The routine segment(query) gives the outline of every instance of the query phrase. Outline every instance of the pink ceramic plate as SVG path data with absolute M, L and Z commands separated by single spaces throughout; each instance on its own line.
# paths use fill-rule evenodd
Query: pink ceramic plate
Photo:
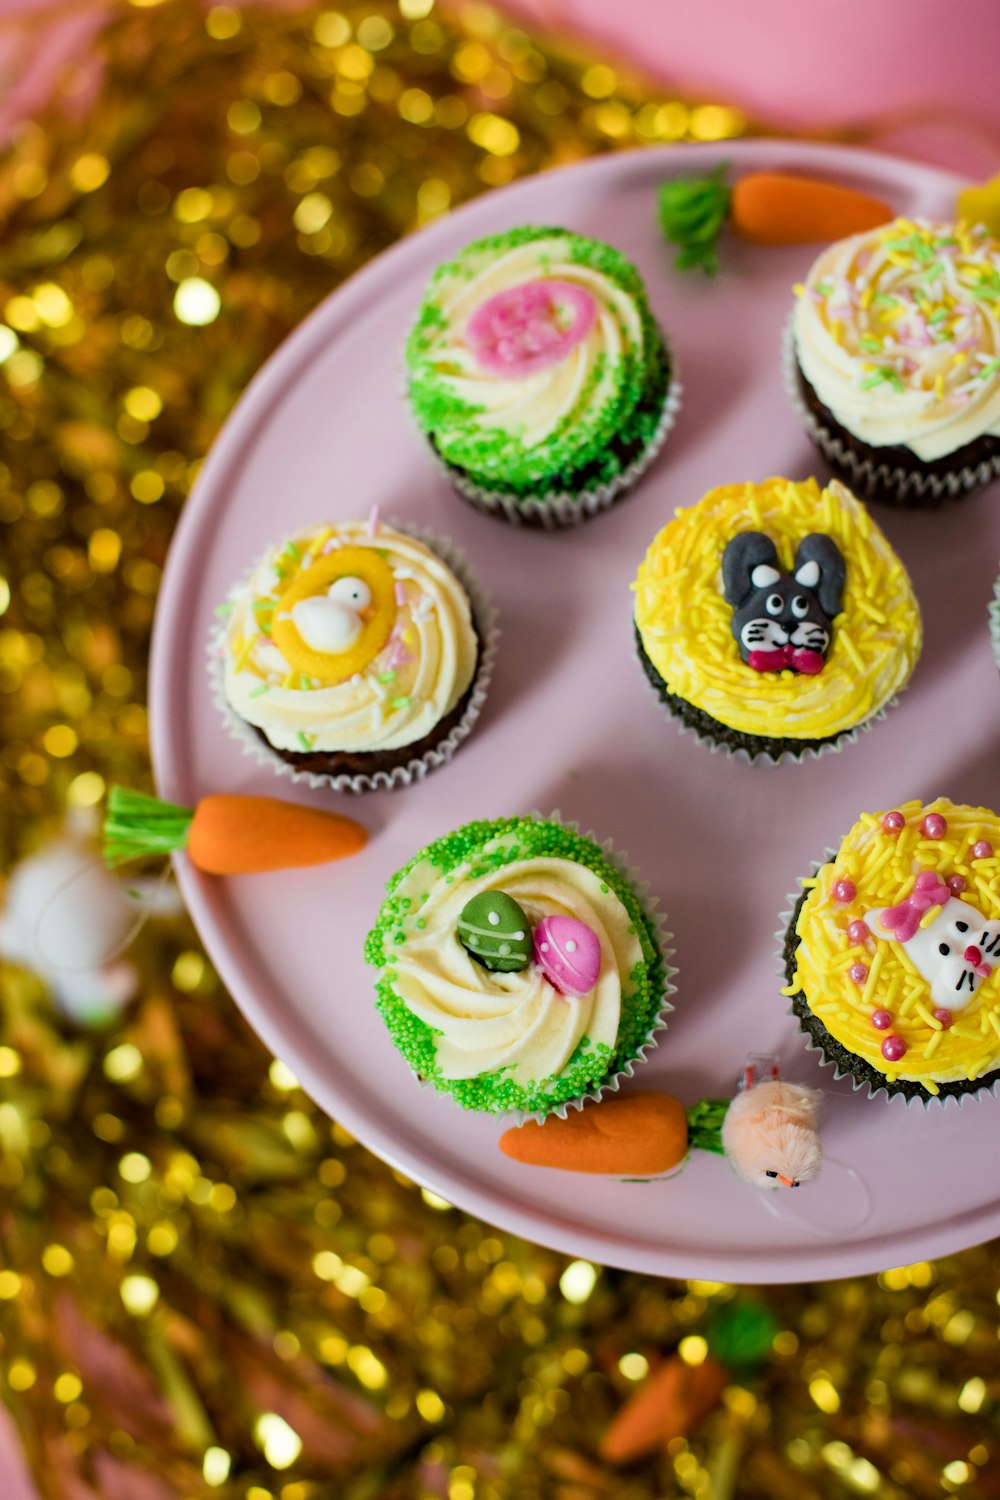
M 492 1223 L 574 1254 L 647 1272 L 746 1281 L 814 1279 L 866 1272 L 956 1250 L 1000 1232 L 994 1143 L 1000 1105 L 993 1097 L 924 1110 L 860 1095 L 816 1066 L 776 990 L 773 930 L 794 881 L 864 810 L 935 794 L 1000 807 L 1000 699 L 985 617 L 1000 548 L 997 489 L 935 513 L 879 512 L 879 518 L 910 570 L 926 615 L 927 645 L 910 689 L 886 720 L 839 754 L 801 765 L 751 766 L 714 755 L 663 717 L 633 657 L 629 585 L 651 536 L 673 511 L 721 482 L 825 472 L 783 396 L 778 347 L 794 284 L 810 265 L 814 248 L 753 248 L 726 237 L 718 279 L 677 274 L 656 225 L 655 190 L 663 178 L 730 160 L 735 170 L 784 166 L 837 175 L 911 213 L 950 217 L 958 182 L 935 170 L 851 151 L 766 141 L 610 156 L 494 192 L 395 247 L 319 308 L 258 376 L 217 443 L 170 552 L 157 618 L 151 683 L 153 751 L 160 794 L 187 803 L 215 790 L 273 793 L 343 808 L 369 825 L 372 840 L 359 858 L 327 869 L 225 880 L 202 877 L 180 858 L 180 885 L 214 962 L 252 1024 L 319 1102 L 371 1149 L 421 1183 Z M 471 819 L 555 807 L 625 850 L 658 895 L 676 937 L 677 1007 L 665 1038 L 633 1085 L 666 1087 L 684 1100 L 730 1093 L 746 1051 L 779 1051 L 786 1077 L 827 1087 L 823 1141 L 834 1163 L 817 1183 L 776 1200 L 741 1184 L 723 1159 L 698 1153 L 673 1180 L 641 1185 L 518 1166 L 498 1152 L 499 1121 L 466 1115 L 413 1080 L 379 1020 L 361 947 L 388 876 L 428 840 Z M 398 395 L 401 344 L 432 267 L 480 235 L 530 222 L 559 224 L 612 242 L 637 263 L 679 358 L 686 394 L 676 429 L 639 489 L 604 516 L 563 534 L 521 533 L 471 510 L 449 490 L 412 427 Z M 204 658 L 215 605 L 269 542 L 310 521 L 364 516 L 376 502 L 386 514 L 454 538 L 496 598 L 502 630 L 498 668 L 482 720 L 453 762 L 413 788 L 353 800 L 291 787 L 252 763 L 226 735 L 210 701 Z

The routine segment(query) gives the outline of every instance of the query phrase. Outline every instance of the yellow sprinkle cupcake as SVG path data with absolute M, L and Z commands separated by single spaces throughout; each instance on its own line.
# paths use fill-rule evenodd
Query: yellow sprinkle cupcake
M 710 491 L 697 505 L 679 510 L 651 543 L 635 582 L 635 625 L 640 663 L 668 711 L 710 744 L 774 760 L 822 751 L 880 717 L 909 679 L 920 652 L 922 631 L 919 609 L 906 570 L 863 505 L 837 480 L 821 491 L 817 482 L 772 478 L 763 482 L 727 485 Z
M 912 1100 L 960 1096 L 990 1088 L 1000 1077 L 1000 859 L 1000 818 L 993 812 L 938 799 L 925 805 L 915 800 L 883 812 L 862 813 L 834 856 L 807 881 L 787 929 L 784 956 L 788 996 L 804 1030 L 829 1063 L 861 1084 Z

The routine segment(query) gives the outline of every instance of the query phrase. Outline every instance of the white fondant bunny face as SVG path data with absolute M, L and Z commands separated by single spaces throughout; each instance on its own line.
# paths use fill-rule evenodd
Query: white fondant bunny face
M 967 1004 L 984 978 L 988 977 L 993 965 L 1000 962 L 1000 923 L 986 921 L 977 909 L 955 896 L 942 903 L 938 914 L 927 927 L 919 926 L 903 944 L 906 954 L 929 985 L 933 1006 L 956 1012 Z M 874 937 L 891 940 L 898 935 L 879 924 L 885 908 L 869 912 L 865 919 Z

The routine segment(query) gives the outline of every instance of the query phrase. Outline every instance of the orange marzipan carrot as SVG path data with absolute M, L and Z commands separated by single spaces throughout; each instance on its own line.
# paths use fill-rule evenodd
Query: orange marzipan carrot
M 320 864 L 355 854 L 367 843 L 367 831 L 355 821 L 342 815 L 265 797 L 233 794 L 209 795 L 199 801 L 188 833 L 187 850 L 195 866 L 207 873 L 224 875 L 262 872 Z
M 709 1353 L 700 1365 L 688 1366 L 679 1355 L 672 1355 L 657 1368 L 617 1415 L 603 1435 L 600 1446 L 601 1455 L 608 1463 L 625 1464 L 680 1436 L 686 1436 L 718 1403 L 727 1382 L 726 1373 Z
M 654 1176 L 678 1166 L 687 1153 L 688 1133 L 684 1107 L 673 1096 L 657 1091 L 647 1090 L 604 1099 L 569 1112 L 564 1120 L 552 1115 L 542 1122 L 530 1121 L 506 1131 L 500 1141 L 501 1151 L 521 1163 L 570 1171 L 630 1176 Z
M 730 209 L 730 224 L 734 233 L 750 242 L 772 245 L 830 241 L 872 229 L 895 218 L 893 210 L 876 198 L 854 189 L 813 178 L 773 172 L 756 172 L 739 177 L 733 188 Z

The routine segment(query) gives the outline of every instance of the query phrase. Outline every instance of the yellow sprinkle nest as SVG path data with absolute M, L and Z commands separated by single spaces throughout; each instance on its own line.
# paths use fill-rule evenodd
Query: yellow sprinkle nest
M 911 893 L 921 870 L 936 871 L 944 881 L 955 874 L 965 879 L 966 889 L 956 894 L 989 921 L 1000 921 L 1000 856 L 974 857 L 973 846 L 984 840 L 1000 853 L 1000 817 L 986 809 L 955 805 L 942 797 L 925 805 L 915 800 L 896 806 L 906 823 L 900 832 L 884 830 L 881 813 L 863 813 L 844 840 L 834 862 L 823 865 L 813 880 L 802 882 L 808 890 L 795 927 L 799 940 L 796 975 L 783 993 L 804 993 L 807 1003 L 836 1041 L 884 1074 L 888 1081 L 913 1080 L 934 1094 L 942 1083 L 978 1079 L 1000 1066 L 1000 966 L 982 982 L 946 1030 L 935 1017 L 929 984 L 921 977 L 902 944 L 880 938 L 853 945 L 847 935 L 848 924 L 875 909 L 896 905 Z M 906 1042 L 907 1053 L 894 1065 L 882 1055 L 882 1042 L 890 1032 Z M 941 839 L 928 838 L 920 826 L 930 812 L 943 815 L 948 828 Z M 848 903 L 836 899 L 834 886 L 845 879 L 854 883 L 857 895 Z M 870 1020 L 875 1009 L 889 1010 L 893 1020 L 887 1030 L 877 1030 Z M 868 977 L 860 986 L 849 974 L 854 964 L 866 965 Z
M 670 691 L 734 730 L 763 736 L 817 739 L 833 736 L 866 721 L 906 684 L 919 655 L 923 635 L 919 610 L 908 576 L 882 532 L 852 493 L 836 480 L 822 491 L 814 479 L 798 483 L 778 477 L 759 482 L 723 486 L 709 492 L 697 505 L 679 510 L 652 542 L 634 583 L 636 621 L 645 651 Z M 760 673 L 742 662 L 731 628 L 732 612 L 723 595 L 720 560 L 730 538 L 748 530 L 762 530 L 774 540 L 782 568 L 790 570 L 799 541 L 812 531 L 829 534 L 844 554 L 847 571 L 843 610 L 834 622 L 833 640 L 822 672 L 812 677 L 794 672 Z

